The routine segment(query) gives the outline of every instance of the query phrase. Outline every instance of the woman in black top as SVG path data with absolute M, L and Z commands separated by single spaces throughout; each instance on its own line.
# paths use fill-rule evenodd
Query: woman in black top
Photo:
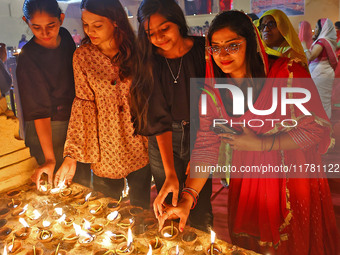
M 135 117 L 135 126 L 138 133 L 149 136 L 149 156 L 152 173 L 159 193 L 154 203 L 154 210 L 157 217 L 163 213 L 162 205 L 169 193 L 173 193 L 172 204 L 176 206 L 179 193 L 183 188 L 186 177 L 186 170 L 189 166 L 190 156 L 189 125 L 190 117 L 190 78 L 205 76 L 205 51 L 203 38 L 188 37 L 188 29 L 183 12 L 174 0 L 144 0 L 139 7 L 138 14 L 139 27 L 138 38 L 140 49 L 140 63 L 136 68 L 137 74 L 131 88 L 131 103 L 132 113 Z M 197 206 L 190 215 L 190 225 L 207 231 L 212 224 L 212 213 L 210 199 L 212 182 L 208 183 L 201 193 Z M 198 106 L 198 92 L 196 101 L 191 104 Z M 171 204 L 171 200 L 169 196 L 166 201 Z
M 39 165 L 31 179 L 37 183 L 37 188 L 39 188 L 39 183 L 42 173 L 48 174 L 48 181 L 52 183 L 54 169 L 58 169 L 62 161 L 63 150 L 72 103 L 75 95 L 72 62 L 72 57 L 75 50 L 75 45 L 71 36 L 67 30 L 60 27 L 64 19 L 64 15 L 61 11 L 56 0 L 25 0 L 23 7 L 23 19 L 28 25 L 34 36 L 23 48 L 18 59 L 17 74 L 18 85 L 19 89 L 25 124 L 25 143 L 30 149 L 32 156 L 36 157 Z

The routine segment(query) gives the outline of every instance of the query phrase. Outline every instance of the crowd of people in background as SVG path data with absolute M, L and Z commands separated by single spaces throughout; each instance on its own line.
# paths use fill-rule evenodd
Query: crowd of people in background
M 92 176 L 94 189 L 118 200 L 127 181 L 130 188 L 130 204 L 149 209 L 151 180 L 153 176 L 158 194 L 152 205 L 161 229 L 166 219 L 178 218 L 181 232 L 187 223 L 206 232 L 213 226 L 213 215 L 211 203 L 212 183 L 209 173 L 199 178 L 191 178 L 190 168 L 220 164 L 231 165 L 239 169 L 243 165 L 322 165 L 321 157 L 334 143 L 331 124 L 332 94 L 340 68 L 338 64 L 340 44 L 339 21 L 334 24 L 327 18 L 318 19 L 314 32 L 307 21 L 301 22 L 297 34 L 286 14 L 280 10 L 268 10 L 260 17 L 234 10 L 222 12 L 202 27 L 188 28 L 184 14 L 175 0 L 143 0 L 138 10 L 138 35 L 134 34 L 124 9 L 118 0 L 82 0 L 81 5 L 84 40 L 74 28 L 72 36 L 62 25 L 65 17 L 56 0 L 24 0 L 23 19 L 34 35 L 28 42 L 23 34 L 18 47 L 22 49 L 18 58 L 17 79 L 25 126 L 25 142 L 39 165 L 31 178 L 40 190 L 41 177 L 46 174 L 50 183 L 58 186 L 65 182 L 68 186 L 73 181 L 88 186 Z M 333 255 L 338 253 L 338 232 L 327 179 L 320 173 L 312 178 L 291 178 L 285 175 L 278 175 L 273 178 L 260 178 L 256 175 L 231 175 L 228 197 L 228 229 L 233 244 L 265 254 L 304 254 Z M 259 119 L 264 121 L 266 117 L 248 110 L 250 103 L 260 110 L 271 108 L 271 94 L 274 87 L 281 89 L 289 87 L 304 88 L 310 92 L 312 98 L 303 106 L 313 115 L 308 115 L 296 106 L 286 107 L 286 116 L 281 114 L 281 103 L 268 117 L 282 121 L 287 118 L 296 121 L 296 127 L 271 126 L 269 122 L 260 127 L 236 125 L 233 133 L 216 134 L 211 127 L 215 118 L 233 121 Z M 234 113 L 233 95 L 213 86 L 215 78 L 226 78 L 245 94 L 249 91 L 253 93 L 248 102 L 237 102 L 245 107 L 244 115 Z M 3 86 L 2 82 L 12 83 L 3 67 L 6 56 L 3 52 L 5 45 L 0 43 L 0 87 L 2 95 L 7 92 L 8 86 Z M 207 96 L 207 113 L 203 114 L 199 109 L 201 93 Z M 190 78 L 204 78 L 206 82 L 196 87 L 190 87 Z M 185 1 L 187 11 L 193 10 L 195 1 Z M 300 82 L 291 78 L 303 78 L 304 82 Z M 190 136 L 195 142 L 190 146 Z

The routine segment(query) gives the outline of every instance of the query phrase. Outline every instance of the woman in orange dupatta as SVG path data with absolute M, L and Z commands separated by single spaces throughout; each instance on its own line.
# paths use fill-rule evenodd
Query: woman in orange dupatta
M 272 95 L 273 87 L 278 89 L 278 107 L 271 113 L 263 116 L 254 114 L 249 109 L 242 115 L 234 115 L 228 102 L 232 99 L 226 89 L 219 89 L 206 85 L 203 94 L 207 94 L 207 115 L 200 115 L 200 127 L 191 159 L 191 177 L 196 170 L 218 165 L 221 142 L 226 141 L 232 149 L 232 170 L 229 191 L 228 213 L 229 231 L 233 244 L 265 254 L 306 254 L 330 255 L 337 254 L 337 228 L 327 180 L 323 175 L 306 169 L 307 164 L 321 165 L 321 154 L 326 152 L 333 142 L 330 123 L 322 107 L 319 95 L 307 71 L 297 62 L 285 58 L 267 57 L 256 30 L 247 16 L 241 12 L 229 11 L 220 14 L 214 19 L 209 30 L 207 51 L 212 55 L 213 61 L 208 56 L 207 63 L 207 77 L 231 77 L 226 83 L 235 82 L 243 91 L 252 86 L 254 92 L 253 103 L 254 109 L 269 110 L 273 104 Z M 196 202 L 196 193 L 200 191 L 206 179 L 203 173 L 200 178 L 188 178 L 185 190 L 177 207 L 166 207 L 159 219 L 161 228 L 167 218 L 180 217 L 180 230 L 182 231 L 191 208 Z M 285 106 L 286 115 L 281 114 L 281 90 L 301 88 L 308 90 L 311 95 L 310 100 L 302 105 L 313 115 L 307 114 L 294 105 Z M 302 175 L 294 174 L 293 170 L 289 173 L 280 172 L 276 174 L 242 173 L 241 169 L 256 167 L 260 168 L 264 165 L 275 167 L 288 166 L 297 167 L 297 173 L 301 169 Z M 211 129 L 214 119 L 222 119 L 240 123 L 244 121 L 248 125 L 232 125 L 241 133 L 216 135 Z M 304 98 L 298 93 L 288 93 L 288 98 Z M 287 125 L 286 119 L 291 119 L 297 126 Z M 238 100 L 234 106 L 244 104 Z M 267 78 L 265 81 L 252 78 Z M 215 84 L 215 82 L 207 80 L 208 84 Z M 275 120 L 274 126 L 268 119 Z M 286 126 L 279 124 L 283 120 Z M 251 79 L 239 80 L 246 77 Z

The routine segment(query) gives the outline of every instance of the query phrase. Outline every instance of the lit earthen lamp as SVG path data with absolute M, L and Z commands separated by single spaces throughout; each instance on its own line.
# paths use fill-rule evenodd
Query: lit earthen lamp
M 31 213 L 26 212 L 26 214 L 27 218 L 31 225 L 33 225 L 37 223 L 42 219 L 42 216 L 36 209 Z
M 93 216 L 97 216 L 103 213 L 103 206 L 101 202 L 99 201 L 95 201 L 97 202 L 94 202 L 90 204 L 89 205 L 89 210 L 90 214 L 95 215 Z
M 123 243 L 121 242 L 126 241 L 125 233 L 121 231 L 115 231 L 114 233 L 110 231 L 108 231 L 107 230 L 106 235 L 110 237 L 111 242 L 116 243 Z
M 95 240 L 95 236 L 94 236 L 90 234 L 85 232 L 85 233 L 80 235 L 78 241 L 80 245 L 84 246 L 88 246 L 92 245 L 93 241 Z
M 78 239 L 78 243 L 83 246 L 88 246 L 92 245 L 93 241 L 95 240 L 95 236 L 92 235 L 81 229 L 82 228 L 78 225 L 73 223 L 74 228 L 77 236 L 79 237 Z M 86 220 L 84 221 L 87 222 Z M 87 224 L 89 223 L 85 223 Z
M 150 241 L 149 244 L 154 252 L 159 253 L 161 250 L 163 246 L 163 242 L 156 236 L 156 238 L 155 239 Z
M 184 244 L 188 245 L 192 245 L 196 242 L 197 238 L 197 234 L 195 232 L 189 231 L 185 231 L 187 232 L 184 232 L 182 236 L 182 240 L 184 243 Z
M 183 249 L 177 245 L 177 246 L 170 248 L 168 252 L 168 255 L 184 255 L 185 251 L 184 253 L 184 249 Z
M 65 228 L 69 228 L 73 226 L 73 223 L 75 219 L 74 217 L 66 217 L 66 214 L 64 214 L 56 221 L 60 224 Z
M 106 225 L 110 223 L 113 224 L 117 223 L 121 218 L 121 216 L 118 211 L 114 211 L 110 213 L 109 213 L 106 218 L 107 219 L 107 223 Z
M 62 224 L 65 228 L 69 228 L 73 226 L 73 223 L 75 219 L 74 217 L 66 217 Z
M 92 192 L 91 192 L 89 197 L 88 200 L 91 201 L 95 200 L 98 196 L 98 192 L 94 191 Z
M 52 232 L 49 230 L 40 230 L 37 237 L 38 240 L 43 243 L 50 242 L 52 240 L 53 236 Z
M 28 251 L 25 255 L 43 255 L 44 252 L 43 249 L 35 247 L 34 245 L 32 249 L 33 250 Z
M 52 189 L 52 185 L 46 182 L 45 183 L 44 185 L 40 185 L 39 190 L 37 190 L 38 194 L 43 195 L 48 195 L 51 189 Z
M 94 234 L 99 235 L 103 232 L 104 228 L 104 226 L 100 224 L 92 223 L 92 224 L 88 221 L 84 219 L 84 224 L 83 228 L 89 231 L 91 233 L 89 234 Z
M 128 235 L 127 242 L 120 243 L 117 247 L 116 252 L 118 254 L 125 254 L 123 255 L 131 254 L 135 251 L 134 250 L 133 240 L 131 228 L 129 228 L 128 231 Z
M 173 221 L 171 221 L 171 225 L 169 226 L 164 227 L 161 231 L 161 235 L 166 239 L 168 240 L 172 240 L 172 239 L 176 238 L 179 232 L 179 230 L 175 227 L 174 226 Z
M 134 226 L 135 220 L 134 218 L 123 218 L 118 224 L 117 222 L 117 226 L 118 226 L 124 229 L 132 228 Z
M 23 207 L 25 208 L 18 208 L 13 211 L 11 215 L 12 215 L 12 217 L 16 218 L 24 216 L 25 212 L 26 213 L 28 206 L 28 204 L 27 204 Z
M 88 199 L 90 198 L 91 194 L 90 192 L 89 194 L 87 194 L 85 198 L 81 199 L 78 199 L 76 202 L 75 207 L 82 209 L 80 208 L 86 208 L 87 206 Z
M 214 231 L 211 230 L 211 244 L 205 249 L 205 253 L 208 255 L 217 255 L 222 253 L 222 248 L 217 244 L 215 244 L 215 239 L 216 235 Z
M 22 217 L 21 219 L 20 217 L 19 222 L 24 226 L 18 230 L 15 233 L 14 231 L 14 236 L 18 239 L 24 240 L 28 238 L 31 232 L 31 229 L 27 223 Z
M 105 234 L 104 234 L 101 242 L 99 242 L 101 248 L 94 250 L 94 255 L 111 254 L 116 254 L 116 253 L 115 249 L 108 249 L 112 247 L 111 236 L 114 234 L 110 231 L 106 231 Z
M 55 223 L 47 220 L 43 220 L 39 225 L 38 228 L 41 230 L 47 230 L 51 228 L 54 224 Z
M 19 241 L 15 240 L 15 237 L 13 237 L 11 242 L 7 244 L 7 253 L 10 254 L 15 254 L 21 251 L 22 247 L 22 245 L 21 241 Z
M 81 232 L 81 227 L 78 225 L 74 223 L 72 223 L 73 226 L 75 230 L 75 232 L 63 237 L 63 241 L 70 244 L 74 244 L 79 238 L 79 236 Z
M 17 199 L 12 198 L 10 202 L 8 204 L 7 202 L 7 207 L 11 209 L 14 209 L 19 207 L 22 203 L 22 201 Z

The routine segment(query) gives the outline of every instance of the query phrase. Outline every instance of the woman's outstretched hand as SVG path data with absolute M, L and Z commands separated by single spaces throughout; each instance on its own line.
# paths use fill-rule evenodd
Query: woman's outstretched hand
M 159 227 L 159 231 L 163 228 L 165 221 L 169 219 L 174 219 L 179 218 L 180 220 L 179 225 L 179 229 L 182 233 L 185 226 L 190 213 L 190 211 L 193 200 L 186 196 L 183 196 L 176 207 L 170 206 L 165 206 L 163 210 L 163 214 L 158 217 Z
M 44 164 L 40 165 L 37 169 L 36 168 L 34 174 L 31 176 L 31 180 L 36 183 L 36 186 L 39 191 L 40 189 L 40 180 L 43 173 L 46 173 L 48 177 L 48 183 L 52 184 L 54 170 L 56 163 L 55 161 L 51 160 L 47 160 Z
M 66 156 L 61 166 L 58 170 L 55 176 L 54 182 L 54 186 L 57 187 L 59 187 L 64 180 L 66 185 L 70 185 L 75 174 L 77 161 L 76 160 Z
M 163 214 L 164 209 L 164 201 L 167 196 L 169 193 L 173 193 L 172 202 L 172 206 L 177 206 L 179 189 L 179 184 L 178 179 L 176 174 L 168 176 L 167 176 L 165 181 L 159 193 L 154 201 L 153 206 L 156 218 L 157 218 Z

